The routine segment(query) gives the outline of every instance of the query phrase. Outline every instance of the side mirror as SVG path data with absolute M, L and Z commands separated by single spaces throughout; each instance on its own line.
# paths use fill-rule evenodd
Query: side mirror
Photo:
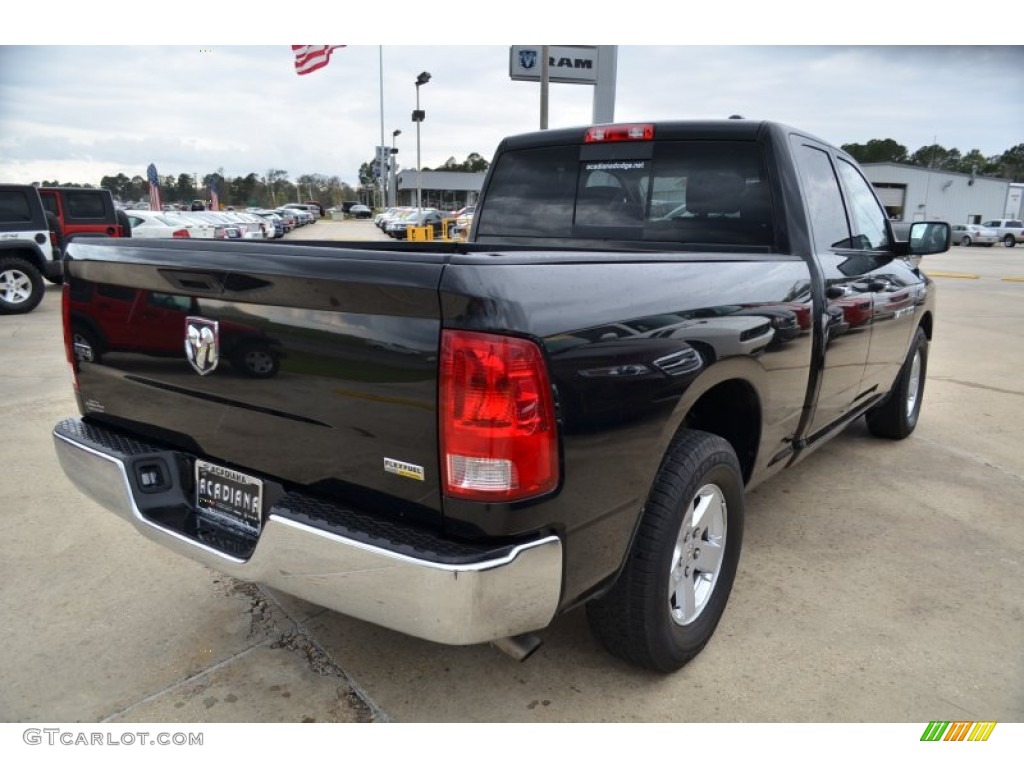
M 943 253 L 949 250 L 951 243 L 951 226 L 945 222 L 924 221 L 926 222 L 915 222 L 910 226 L 908 241 L 896 241 L 896 255 L 906 258 L 916 267 L 919 263 L 922 256 Z

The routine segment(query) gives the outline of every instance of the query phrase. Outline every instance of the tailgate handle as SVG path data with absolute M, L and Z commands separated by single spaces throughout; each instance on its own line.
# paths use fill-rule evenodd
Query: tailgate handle
M 224 273 L 217 273 L 195 272 L 165 269 L 160 269 L 160 273 L 174 286 L 184 291 L 191 293 L 199 292 L 204 293 L 214 293 L 219 294 L 223 292 Z

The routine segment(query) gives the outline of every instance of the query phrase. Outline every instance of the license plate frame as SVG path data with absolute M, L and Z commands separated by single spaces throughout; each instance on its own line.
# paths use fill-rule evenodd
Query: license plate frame
M 215 522 L 220 522 L 258 536 L 261 530 L 264 494 L 264 482 L 260 478 L 200 459 L 196 459 L 194 468 L 195 480 L 195 507 L 198 515 Z

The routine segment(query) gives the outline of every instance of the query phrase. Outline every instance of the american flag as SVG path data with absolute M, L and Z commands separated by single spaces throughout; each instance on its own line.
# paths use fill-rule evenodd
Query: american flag
M 211 205 L 211 210 L 216 211 L 220 211 L 220 205 L 217 184 L 217 177 L 210 177 L 209 186 Z
M 331 54 L 335 49 L 345 47 L 341 45 L 291 45 L 295 58 L 295 67 L 297 75 L 304 75 L 326 66 L 329 62 Z
M 162 206 L 159 185 L 159 178 L 154 164 L 150 164 L 147 169 L 147 177 L 149 184 L 149 190 L 150 210 L 157 211 L 162 211 Z

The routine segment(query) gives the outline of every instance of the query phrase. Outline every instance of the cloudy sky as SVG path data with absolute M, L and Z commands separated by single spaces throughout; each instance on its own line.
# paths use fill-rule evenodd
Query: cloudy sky
M 229 177 L 283 168 L 292 178 L 317 172 L 355 184 L 359 166 L 371 158 L 382 133 L 380 64 L 383 60 L 383 133 L 389 146 L 395 129 L 402 167 L 415 165 L 414 82 L 419 71 L 430 71 L 433 79 L 421 88 L 423 165 L 433 167 L 476 151 L 489 159 L 501 137 L 539 128 L 539 87 L 535 84 L 509 80 L 509 45 L 350 45 L 335 52 L 329 66 L 305 76 L 296 75 L 289 45 L 52 46 L 0 44 L 0 181 L 25 183 L 44 179 L 97 184 L 104 175 L 142 175 L 153 162 L 161 175 L 204 174 L 221 169 Z M 836 144 L 891 138 L 913 150 L 932 143 L 993 156 L 1024 141 L 1024 46 L 854 46 L 838 45 L 713 46 L 687 45 L 619 45 L 615 120 L 620 121 L 726 117 L 732 114 L 790 123 Z M 592 86 L 551 85 L 549 126 L 584 125 L 592 120 Z

